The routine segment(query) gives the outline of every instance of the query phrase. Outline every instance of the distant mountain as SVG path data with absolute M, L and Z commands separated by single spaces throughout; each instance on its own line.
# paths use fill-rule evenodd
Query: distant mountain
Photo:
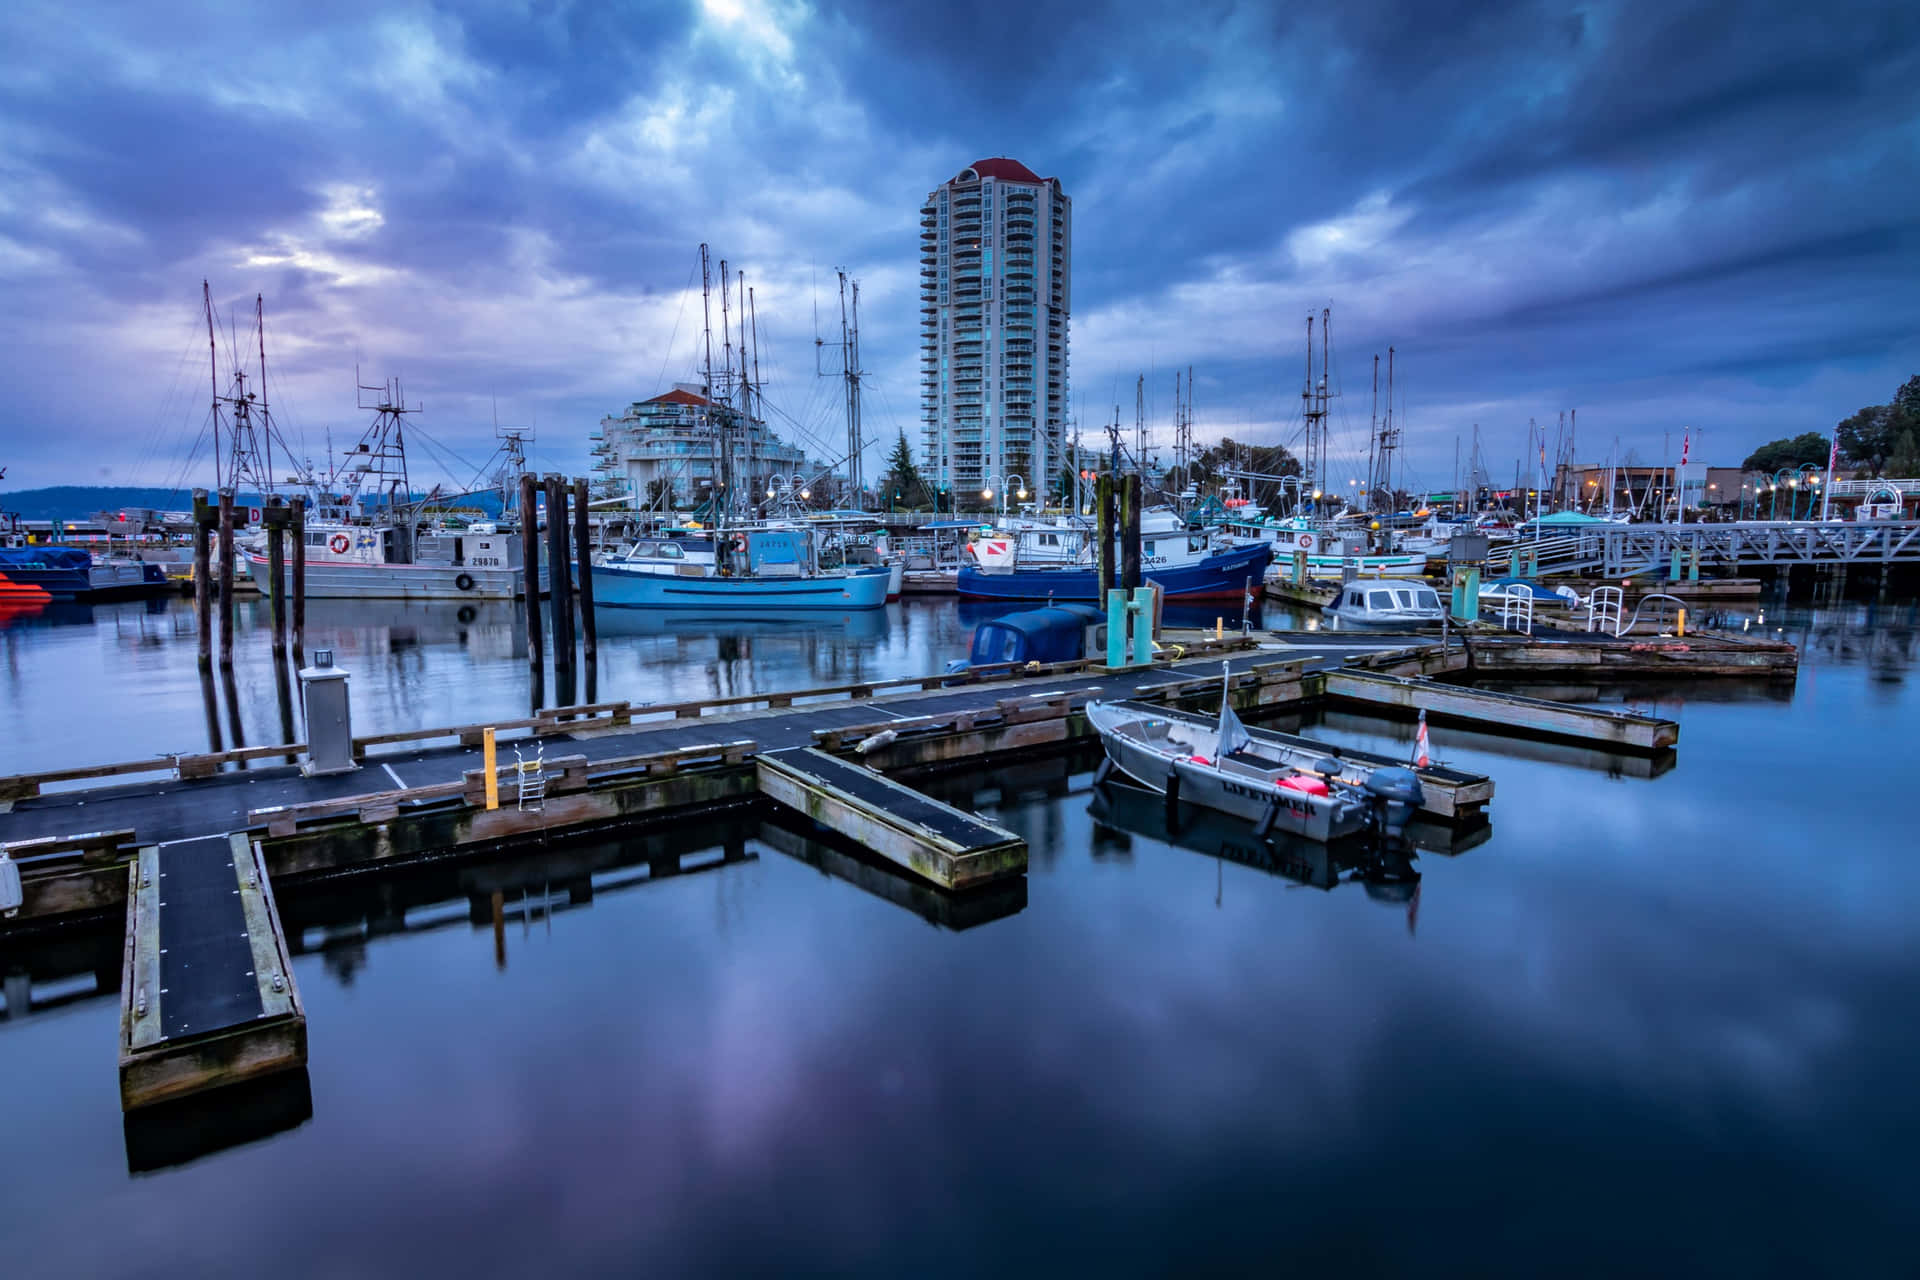
M 25 520 L 75 520 L 87 518 L 96 513 L 136 509 L 187 511 L 192 505 L 191 489 L 171 490 L 159 487 L 121 486 L 56 486 L 10 492 L 0 488 L 0 511 L 12 512 Z M 488 493 L 459 498 L 458 505 L 498 515 L 500 503 L 497 495 Z M 263 505 L 258 494 L 242 493 L 236 495 L 237 505 L 244 507 Z

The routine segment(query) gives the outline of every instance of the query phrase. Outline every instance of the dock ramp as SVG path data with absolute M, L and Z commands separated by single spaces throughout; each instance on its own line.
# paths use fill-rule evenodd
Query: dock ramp
M 772 799 L 948 890 L 963 889 L 1026 872 L 1028 849 L 1021 837 L 854 763 L 808 746 L 765 753 L 756 758 L 759 789 Z
M 1585 707 L 1506 693 L 1447 684 L 1424 678 L 1394 676 L 1350 670 L 1330 670 L 1324 673 L 1324 693 L 1329 700 L 1406 712 L 1425 711 L 1436 718 L 1483 727 L 1491 731 L 1526 734 L 1642 752 L 1659 751 L 1676 745 L 1680 726 L 1674 721 L 1619 709 Z
M 123 1107 L 128 1110 L 306 1064 L 306 1021 L 288 962 L 287 946 L 263 865 L 243 832 L 142 847 L 129 869 L 128 920 L 123 967 L 120 1079 Z

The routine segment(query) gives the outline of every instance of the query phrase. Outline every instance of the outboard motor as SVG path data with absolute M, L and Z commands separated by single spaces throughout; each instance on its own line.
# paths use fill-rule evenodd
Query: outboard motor
M 1424 794 L 1417 775 L 1410 769 L 1395 767 L 1374 769 L 1365 782 L 1364 789 L 1376 802 L 1376 816 L 1382 834 L 1395 838 L 1403 836 L 1405 827 L 1423 803 Z

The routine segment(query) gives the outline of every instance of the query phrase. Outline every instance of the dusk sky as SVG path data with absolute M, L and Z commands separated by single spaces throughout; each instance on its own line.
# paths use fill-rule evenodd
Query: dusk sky
M 1073 412 L 1092 433 L 1147 375 L 1150 423 L 1169 441 L 1174 370 L 1196 369 L 1198 434 L 1297 444 L 1305 315 L 1333 308 L 1336 472 L 1364 470 L 1371 356 L 1395 345 L 1414 483 L 1446 488 L 1478 422 L 1495 477 L 1511 474 L 1529 424 L 1577 408 L 1581 455 L 1658 461 L 1691 430 L 1696 458 L 1732 465 L 1763 440 L 1831 426 L 1920 370 L 1920 7 L 1911 3 L 1273 4 L 857 4 L 703 0 L 683 5 L 57 5 L 18 0 L 0 7 L 0 278 L 6 293 L 0 449 L 6 489 L 65 483 L 209 483 L 211 468 L 185 466 L 210 398 L 200 280 L 237 316 L 265 295 L 272 397 L 284 431 L 318 464 L 362 429 L 352 378 L 402 377 L 430 441 L 477 465 L 492 448 L 492 422 L 537 428 L 536 466 L 581 473 L 599 417 L 696 375 L 699 243 L 749 273 L 775 428 L 812 446 L 840 432 L 838 384 L 815 376 L 815 313 L 837 333 L 836 268 L 860 279 L 873 466 L 900 426 L 918 442 L 917 209 L 928 191 L 977 158 L 1007 154 L 1060 181 L 1074 202 Z

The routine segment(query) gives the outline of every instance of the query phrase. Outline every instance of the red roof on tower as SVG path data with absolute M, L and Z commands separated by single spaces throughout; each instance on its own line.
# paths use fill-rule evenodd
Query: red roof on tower
M 648 404 L 672 404 L 698 406 L 709 405 L 710 401 L 696 394 L 677 389 L 642 402 Z
M 1049 180 L 1040 177 L 1019 161 L 1004 157 L 995 157 L 976 161 L 970 166 L 980 177 L 1036 184 L 1042 184 Z

